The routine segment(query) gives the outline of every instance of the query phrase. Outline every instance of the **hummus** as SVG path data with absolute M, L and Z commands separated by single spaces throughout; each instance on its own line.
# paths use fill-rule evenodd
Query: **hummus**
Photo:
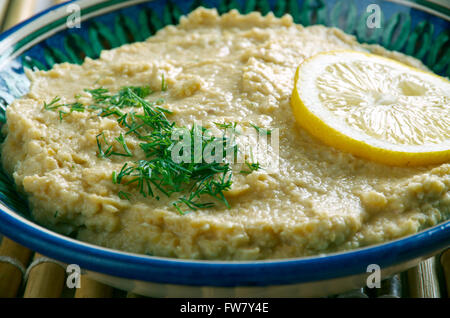
M 235 11 L 219 16 L 216 11 L 201 8 L 182 18 L 178 26 L 167 26 L 146 41 L 103 52 L 98 60 L 86 58 L 84 65 L 59 64 L 49 71 L 26 72 L 31 81 L 30 92 L 7 107 L 6 139 L 2 148 L 3 166 L 13 177 L 19 189 L 27 194 L 35 221 L 60 232 L 73 235 L 81 240 L 115 249 L 161 256 L 195 259 L 247 260 L 287 258 L 346 250 L 383 242 L 413 233 L 447 219 L 450 213 L 450 163 L 425 167 L 391 167 L 363 160 L 324 145 L 298 126 L 291 111 L 290 100 L 296 67 L 305 59 L 319 52 L 340 49 L 368 51 L 423 68 L 421 62 L 402 54 L 388 51 L 378 46 L 358 44 L 355 38 L 336 29 L 319 26 L 304 27 L 293 23 L 291 16 L 287 15 L 279 19 L 270 14 L 264 17 L 257 13 L 242 15 Z M 182 215 L 170 205 L 172 199 L 161 195 L 160 200 L 140 195 L 136 187 L 127 189 L 133 196 L 128 200 L 116 194 L 122 189 L 111 181 L 112 171 L 119 171 L 130 158 L 118 156 L 99 158 L 96 136 L 102 134 L 110 141 L 126 132 L 114 118 L 98 116 L 95 111 L 69 112 L 62 120 L 57 111 L 44 111 L 43 106 L 58 95 L 65 104 L 78 100 L 89 105 L 92 96 L 83 89 L 103 87 L 116 93 L 122 86 L 149 86 L 155 91 L 148 99 L 164 98 L 163 107 L 173 112 L 169 118 L 182 126 L 191 126 L 195 120 L 208 127 L 213 123 L 234 122 L 247 128 L 249 123 L 279 132 L 279 150 L 269 153 L 278 163 L 278 169 L 259 169 L 246 174 L 234 174 L 232 188 L 225 193 L 231 208 L 219 204 Z M 126 143 L 137 159 L 146 159 L 136 137 L 127 134 Z M 161 81 L 163 73 L 167 90 L 162 89 Z

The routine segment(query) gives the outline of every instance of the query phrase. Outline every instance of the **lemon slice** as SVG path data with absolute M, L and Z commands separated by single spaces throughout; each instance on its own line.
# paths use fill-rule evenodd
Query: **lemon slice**
M 298 123 L 311 134 L 326 144 L 361 157 L 384 164 L 404 166 L 435 164 L 450 161 L 450 82 L 446 79 L 438 76 L 374 54 L 352 51 L 332 51 L 318 54 L 304 61 L 297 69 L 291 103 L 295 117 Z

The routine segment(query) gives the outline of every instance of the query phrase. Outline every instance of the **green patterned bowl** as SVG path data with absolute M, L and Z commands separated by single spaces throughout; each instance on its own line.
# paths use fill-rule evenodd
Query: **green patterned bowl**
M 5 108 L 16 98 L 26 93 L 30 83 L 24 73 L 24 68 L 49 70 L 56 62 L 82 63 L 86 56 L 97 58 L 102 50 L 145 39 L 164 26 L 177 23 L 178 19 L 198 6 L 215 7 L 222 13 L 234 8 L 243 13 L 258 11 L 265 14 L 272 10 L 277 17 L 290 12 L 296 22 L 306 25 L 319 24 L 338 27 L 356 36 L 360 42 L 374 43 L 417 57 L 437 74 L 450 76 L 450 10 L 433 5 L 426 5 L 424 1 L 326 0 L 197 0 L 193 1 L 157 0 L 153 1 L 137 0 L 80 0 L 54 7 L 32 18 L 0 36 L 0 122 L 5 122 Z M 383 278 L 416 265 L 421 260 L 437 253 L 450 245 L 450 221 L 410 236 L 383 244 L 346 252 L 313 257 L 282 260 L 244 262 L 200 261 L 181 260 L 122 252 L 88 244 L 50 231 L 33 222 L 25 198 L 15 191 L 13 181 L 0 170 L 0 232 L 28 247 L 68 264 L 78 264 L 93 278 L 116 287 L 150 296 L 200 297 L 205 296 L 258 296 L 293 297 L 330 295 L 364 286 L 368 275 L 367 269 L 370 264 L 379 264 Z M 373 12 L 367 9 L 374 4 L 380 7 L 380 28 L 369 29 L 366 24 Z M 81 28 L 68 28 L 67 21 L 72 21 L 77 8 L 81 10 Z

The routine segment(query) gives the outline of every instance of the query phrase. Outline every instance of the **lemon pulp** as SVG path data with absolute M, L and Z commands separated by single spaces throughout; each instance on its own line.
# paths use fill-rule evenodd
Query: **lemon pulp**
M 446 79 L 438 76 L 377 55 L 354 51 L 333 51 L 318 54 L 304 61 L 297 69 L 291 104 L 297 122 L 314 136 L 326 144 L 361 157 L 384 164 L 404 166 L 409 165 L 421 165 L 442 163 L 450 160 L 450 82 Z

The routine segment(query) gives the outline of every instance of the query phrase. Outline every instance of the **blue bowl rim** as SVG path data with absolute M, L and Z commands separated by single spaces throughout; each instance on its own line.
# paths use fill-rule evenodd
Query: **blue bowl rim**
M 331 279 L 365 273 L 369 264 L 378 264 L 382 270 L 395 265 L 432 255 L 450 246 L 450 220 L 412 235 L 385 243 L 343 252 L 307 257 L 286 259 L 251 261 L 226 261 L 190 260 L 142 255 L 109 249 L 76 240 L 51 231 L 19 215 L 0 203 L 0 232 L 19 243 L 43 254 L 69 264 L 76 264 L 85 269 L 124 278 L 151 282 L 200 286 L 241 286 L 254 285 L 258 286 L 300 283 Z
M 189 260 L 150 256 L 125 252 L 97 246 L 67 237 L 47 229 L 27 219 L 0 203 L 0 232 L 21 244 L 62 262 L 78 264 L 81 268 L 122 278 L 168 284 L 176 284 L 198 286 L 261 286 L 300 283 L 331 279 L 365 273 L 368 265 L 377 264 L 383 269 L 416 259 L 420 259 L 450 247 L 450 220 L 412 235 L 384 243 L 348 251 L 316 256 L 286 259 L 251 261 L 221 261 Z M 9 36 L 35 20 L 58 8 L 77 1 L 72 0 L 62 4 L 56 5 L 30 18 L 0 35 L 0 42 Z M 421 5 L 421 1 L 412 1 Z

